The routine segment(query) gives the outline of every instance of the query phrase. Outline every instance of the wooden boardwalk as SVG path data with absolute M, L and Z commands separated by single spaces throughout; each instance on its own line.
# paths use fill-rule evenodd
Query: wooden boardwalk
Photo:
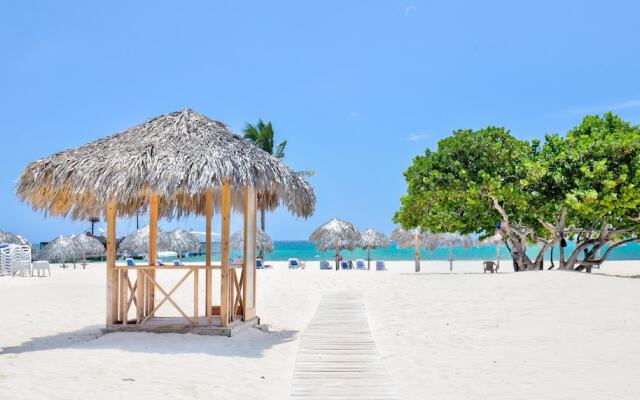
M 398 399 L 377 350 L 370 332 L 363 298 L 360 294 L 348 293 L 336 293 L 323 296 L 319 308 L 302 336 L 295 365 L 291 395 L 291 399 L 318 400 L 323 399 L 332 400 L 363 399 L 377 400 Z

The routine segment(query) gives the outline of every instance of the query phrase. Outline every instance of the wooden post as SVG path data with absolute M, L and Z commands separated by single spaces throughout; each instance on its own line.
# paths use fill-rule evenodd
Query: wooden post
M 155 193 L 150 195 L 149 222 L 149 232 L 148 255 L 148 259 L 149 265 L 155 267 L 147 271 L 150 277 L 155 280 L 156 278 L 156 270 L 155 268 L 157 260 L 157 232 L 158 210 L 158 195 Z M 146 298 L 146 307 L 143 308 L 145 316 L 149 314 L 155 305 L 155 286 L 152 284 L 147 285 L 147 279 L 143 279 L 142 283 L 144 283 L 142 298 Z
M 244 237 L 244 242 L 243 257 L 244 261 L 242 275 L 243 286 L 242 291 L 243 317 L 245 321 L 256 316 L 256 306 L 255 302 L 256 286 L 256 249 L 257 199 L 254 187 L 246 186 L 243 193 Z
M 194 324 L 198 326 L 198 318 L 199 320 L 198 310 L 199 306 L 198 302 L 199 292 L 198 294 L 199 288 L 199 269 L 196 267 L 193 268 L 194 290 L 193 306 L 194 320 Z
M 212 191 L 210 190 L 205 193 L 205 206 L 206 232 L 205 255 L 205 263 L 206 267 L 205 278 L 205 315 L 209 324 L 212 322 L 212 271 L 211 267 L 212 249 Z
M 115 270 L 116 250 L 116 204 L 113 200 L 108 203 L 106 211 L 107 237 L 107 242 L 106 255 L 107 259 L 106 268 L 106 284 L 107 294 L 106 298 L 107 302 L 106 309 L 106 324 L 107 326 L 115 324 L 117 319 L 117 286 Z
M 229 184 L 225 177 L 223 178 L 221 196 L 221 302 L 220 313 L 221 323 L 223 327 L 227 326 L 232 315 L 231 310 L 233 306 L 230 300 L 230 295 L 231 289 L 230 285 L 229 262 L 230 217 L 231 207 L 231 196 Z
M 414 236 L 415 256 L 415 272 L 420 272 L 420 251 L 419 234 L 417 231 Z

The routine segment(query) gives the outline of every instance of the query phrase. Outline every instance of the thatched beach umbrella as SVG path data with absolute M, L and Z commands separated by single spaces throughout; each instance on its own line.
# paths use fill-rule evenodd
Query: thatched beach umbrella
M 458 246 L 467 249 L 472 247 L 475 243 L 474 239 L 468 235 L 461 235 L 457 233 L 442 233 L 438 234 L 440 246 L 448 247 L 449 251 L 449 255 L 450 271 L 452 271 L 453 259 L 453 247 Z
M 331 249 L 335 249 L 335 254 L 336 270 L 339 270 L 339 251 L 343 249 L 352 250 L 360 246 L 361 244 L 362 235 L 354 225 L 348 222 L 334 218 L 319 227 L 310 235 L 309 240 L 315 243 L 317 250 L 322 251 Z
M 148 252 L 149 244 L 149 226 L 145 226 L 130 234 L 123 239 L 119 246 L 119 250 L 121 251 L 127 252 L 132 255 L 135 254 L 145 254 Z M 171 247 L 171 239 L 168 233 L 158 229 L 157 234 L 157 251 L 168 251 Z
M 0 243 L 9 244 L 22 245 L 26 246 L 33 247 L 30 242 L 21 236 L 19 235 L 4 231 L 0 231 Z
M 175 251 L 180 258 L 184 254 L 191 252 L 199 252 L 201 247 L 201 243 L 199 238 L 195 233 L 178 228 L 170 232 L 169 231 L 170 245 L 170 250 Z
M 68 238 L 75 243 L 79 258 L 81 258 L 83 262 L 83 269 L 86 265 L 86 256 L 100 256 L 105 254 L 105 248 L 103 244 L 96 238 L 87 234 L 83 233 L 84 234 L 72 235 Z
M 414 248 L 415 266 L 415 272 L 420 272 L 420 247 L 425 241 L 425 240 L 430 234 L 422 231 L 417 228 L 406 230 L 401 227 L 396 227 L 389 237 L 391 240 L 395 241 L 398 248 Z
M 274 247 L 272 239 L 263 231 L 257 227 L 256 232 L 256 244 L 257 250 L 264 252 L 271 253 Z M 230 246 L 235 249 L 242 250 L 244 249 L 244 237 L 243 232 L 239 231 L 233 234 L 230 239 Z
M 368 228 L 362 232 L 361 245 L 362 248 L 367 250 L 367 266 L 370 270 L 370 265 L 371 257 L 370 255 L 371 249 L 384 248 L 388 247 L 390 244 L 390 240 L 382 233 L 376 231 L 370 228 Z
M 72 236 L 67 237 L 63 236 L 59 236 L 46 244 L 38 255 L 37 260 L 45 260 L 54 263 L 62 263 L 62 267 L 66 267 L 66 262 L 71 262 L 76 263 L 82 255 L 78 247 L 78 243 L 72 239 Z
M 499 233 L 479 241 L 479 245 L 486 246 L 496 245 L 496 263 L 499 268 L 500 262 L 500 248 L 501 246 L 504 242 L 503 236 Z

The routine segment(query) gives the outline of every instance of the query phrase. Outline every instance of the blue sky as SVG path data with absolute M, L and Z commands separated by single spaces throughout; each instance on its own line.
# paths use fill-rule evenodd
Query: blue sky
M 388 233 L 392 228 L 391 218 L 405 189 L 402 173 L 414 157 L 455 129 L 498 125 L 508 127 L 519 138 L 542 137 L 545 133 L 562 132 L 577 124 L 584 114 L 612 110 L 636 124 L 640 122 L 640 44 L 637 27 L 640 3 L 629 1 L 443 2 L 421 1 L 298 1 L 158 2 L 5 2 L 0 9 L 0 106 L 2 165 L 0 176 L 0 229 L 21 233 L 35 242 L 85 229 L 89 224 L 37 214 L 15 197 L 15 180 L 29 161 L 124 129 L 157 115 L 189 107 L 240 131 L 246 121 L 272 120 L 279 139 L 288 139 L 286 162 L 296 169 L 316 169 L 317 175 L 310 179 L 318 198 L 316 214 L 307 220 L 296 219 L 282 210 L 268 216 L 267 230 L 275 239 L 305 239 L 316 226 L 335 216 L 354 222 L 360 228 L 372 227 Z M 200 218 L 161 223 L 166 229 L 177 225 L 202 231 L 204 223 Z M 120 221 L 119 235 L 134 229 L 133 221 Z M 238 215 L 231 221 L 236 229 L 242 225 Z

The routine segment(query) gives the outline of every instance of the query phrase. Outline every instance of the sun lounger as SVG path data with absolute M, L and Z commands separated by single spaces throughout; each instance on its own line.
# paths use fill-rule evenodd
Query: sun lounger
M 488 271 L 492 273 L 496 272 L 497 274 L 499 268 L 494 261 L 484 261 L 483 264 L 484 269 L 483 273 L 485 273 Z
M 129 266 L 135 266 L 137 265 L 133 259 L 134 258 L 126 258 L 126 265 Z
M 305 264 L 298 259 L 296 258 L 289 258 L 288 261 L 288 265 L 289 269 L 296 269 L 300 268 L 304 269 L 305 268 Z
M 263 260 L 259 259 L 256 259 L 256 269 L 264 269 L 264 264 Z
M 178 260 L 174 260 L 173 263 L 174 266 L 182 266 L 185 265 L 181 262 L 183 261 Z
M 384 261 L 376 261 L 376 271 L 386 271 L 386 269 Z
M 341 261 L 340 263 L 341 269 L 345 270 L 348 269 L 352 269 L 349 266 L 348 262 L 346 261 Z
M 320 269 L 323 270 L 332 270 L 332 268 L 329 262 L 325 260 L 321 261 L 320 262 Z
M 366 264 L 364 260 L 362 259 L 357 259 L 355 265 L 356 269 L 361 270 L 365 270 L 366 268 Z

